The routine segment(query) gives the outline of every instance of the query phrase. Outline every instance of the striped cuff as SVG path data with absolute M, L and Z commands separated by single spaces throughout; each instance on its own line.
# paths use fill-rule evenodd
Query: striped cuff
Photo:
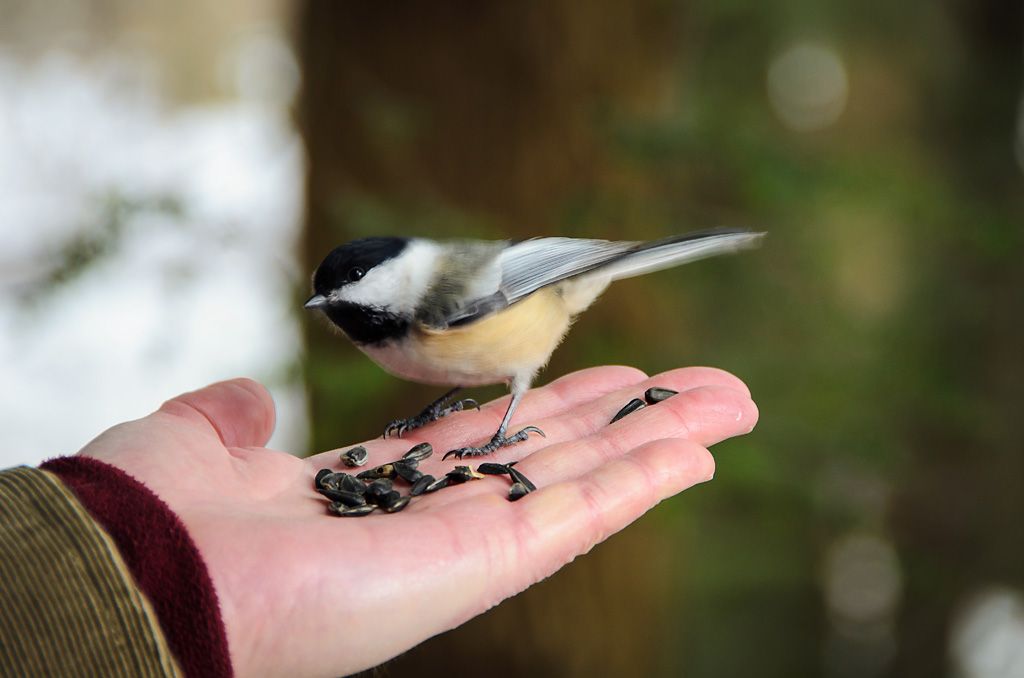
M 47 460 L 40 468 L 54 474 L 98 523 L 116 546 L 120 557 L 157 616 L 162 631 L 184 675 L 206 678 L 227 678 L 233 674 L 225 629 L 223 625 L 217 595 L 203 559 L 185 526 L 169 506 L 146 486 L 118 467 L 88 456 L 78 455 Z
M 116 546 L 78 501 L 52 474 L 23 466 L 0 472 L 0 661 L 15 675 L 177 676 L 181 674 L 150 605 L 136 585 Z

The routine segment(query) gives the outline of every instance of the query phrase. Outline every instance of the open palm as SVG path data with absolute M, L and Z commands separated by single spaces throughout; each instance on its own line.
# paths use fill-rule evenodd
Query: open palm
M 629 367 L 602 367 L 577 372 L 526 394 L 513 426 L 538 425 L 547 435 L 498 452 L 486 461 L 522 460 L 518 467 L 540 488 L 515 504 L 507 501 L 508 479 L 491 477 L 419 497 L 404 512 L 353 519 L 332 517 L 311 484 L 319 468 L 339 468 L 337 450 L 302 459 L 263 447 L 274 426 L 273 404 L 263 386 L 243 379 L 220 383 L 173 399 L 149 417 L 113 427 L 80 452 L 123 468 L 159 495 L 182 519 L 203 555 L 219 597 L 235 671 L 240 675 L 337 675 L 371 667 L 434 635 L 457 626 L 552 573 L 643 514 L 661 500 L 712 476 L 715 463 L 705 447 L 753 429 L 758 413 L 744 384 L 729 374 L 709 368 L 682 368 L 650 378 Z M 472 412 L 458 413 L 402 438 L 366 442 L 371 466 L 395 459 L 417 442 L 429 441 L 439 453 L 489 437 L 504 413 L 507 398 Z M 679 390 L 679 395 L 608 426 L 609 419 L 626 402 L 653 385 Z M 420 471 L 440 477 L 457 463 L 436 455 L 420 463 Z M 381 421 L 400 413 L 381 413 Z

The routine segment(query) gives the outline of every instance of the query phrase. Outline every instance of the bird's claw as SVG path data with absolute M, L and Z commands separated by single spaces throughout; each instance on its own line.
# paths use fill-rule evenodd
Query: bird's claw
M 422 412 L 414 417 L 406 419 L 398 419 L 391 422 L 386 426 L 382 437 L 386 438 L 393 434 L 400 438 L 404 434 L 438 420 L 452 413 L 462 411 L 470 407 L 481 409 L 476 400 L 469 398 L 457 401 L 446 407 L 442 407 L 451 395 L 447 393 L 444 397 L 429 406 Z
M 400 438 L 407 429 L 407 422 L 410 420 L 399 419 L 391 422 L 386 426 L 382 438 L 386 438 L 393 434 Z
M 530 433 L 536 433 L 542 437 L 546 437 L 543 431 L 535 426 L 527 426 L 515 434 L 507 437 L 503 435 L 497 434 L 485 445 L 478 447 L 465 447 L 450 451 L 445 454 L 442 459 L 447 459 L 451 456 L 461 460 L 465 457 L 472 457 L 488 455 L 498 449 L 518 443 L 527 440 Z

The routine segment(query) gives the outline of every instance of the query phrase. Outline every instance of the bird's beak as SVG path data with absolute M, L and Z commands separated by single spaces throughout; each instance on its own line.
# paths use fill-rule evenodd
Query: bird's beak
M 327 305 L 328 301 L 324 295 L 317 294 L 309 298 L 304 304 L 304 308 L 310 310 L 323 308 Z

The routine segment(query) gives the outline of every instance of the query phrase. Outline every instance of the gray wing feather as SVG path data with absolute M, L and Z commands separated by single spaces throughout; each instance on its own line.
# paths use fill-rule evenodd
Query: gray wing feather
M 446 318 L 443 326 L 447 327 L 464 325 L 483 318 L 496 312 L 508 307 L 510 303 L 502 292 L 499 291 L 487 296 L 472 300 L 460 307 Z
M 502 273 L 500 289 L 511 304 L 539 289 L 552 284 L 593 270 L 630 252 L 642 243 L 550 237 L 533 239 L 512 246 L 503 252 L 500 259 Z
M 503 252 L 500 258 L 502 269 L 501 289 L 511 304 L 543 287 L 574 277 L 594 273 L 615 280 L 642 274 L 716 255 L 754 247 L 764 234 L 732 230 L 717 230 L 700 232 L 648 242 L 609 241 L 560 238 L 538 238 L 513 246 Z
M 495 293 L 468 300 L 447 316 L 444 323 L 449 326 L 468 324 L 507 307 L 540 289 L 567 279 L 592 274 L 606 276 L 612 280 L 634 276 L 720 254 L 754 247 L 764 234 L 733 230 L 718 230 L 693 233 L 650 242 L 597 240 L 555 237 L 536 238 L 510 245 L 498 255 L 497 262 L 500 266 L 500 283 Z

